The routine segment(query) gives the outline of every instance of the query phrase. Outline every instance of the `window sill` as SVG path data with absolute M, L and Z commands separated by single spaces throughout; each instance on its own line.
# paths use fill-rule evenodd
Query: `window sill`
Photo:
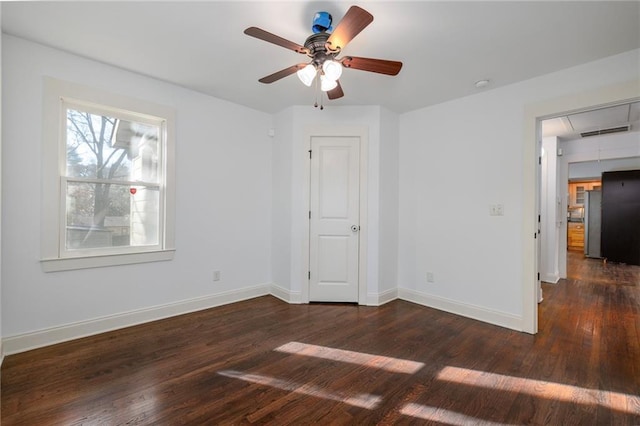
M 139 253 L 119 254 L 114 255 L 94 256 L 71 258 L 43 259 L 40 261 L 43 272 L 53 272 L 82 269 L 114 266 L 172 260 L 176 249 L 168 249 L 159 251 Z

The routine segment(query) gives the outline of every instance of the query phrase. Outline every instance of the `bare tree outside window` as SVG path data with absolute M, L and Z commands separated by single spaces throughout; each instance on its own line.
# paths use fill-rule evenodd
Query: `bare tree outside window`
M 67 132 L 66 155 L 67 159 L 66 182 L 67 203 L 66 208 L 67 232 L 66 249 L 77 249 L 134 245 L 157 244 L 159 203 L 157 176 L 159 127 L 152 125 L 124 120 L 100 114 L 95 114 L 77 109 L 67 109 Z M 132 233 L 138 236 L 132 239 Z

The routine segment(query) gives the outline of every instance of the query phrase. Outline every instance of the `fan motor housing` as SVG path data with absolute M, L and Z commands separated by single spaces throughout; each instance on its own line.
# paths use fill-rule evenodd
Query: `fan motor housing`
M 339 52 L 332 52 L 327 50 L 326 43 L 330 35 L 331 34 L 324 32 L 320 32 L 322 33 L 313 34 L 307 38 L 303 46 L 309 50 L 309 56 L 313 58 L 313 62 L 317 65 L 321 65 L 323 63 L 327 60 L 333 59 Z

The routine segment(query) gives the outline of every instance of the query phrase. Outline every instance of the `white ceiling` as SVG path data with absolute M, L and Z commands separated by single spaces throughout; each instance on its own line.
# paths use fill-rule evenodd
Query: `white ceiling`
M 403 61 L 404 67 L 397 77 L 346 69 L 341 79 L 345 96 L 326 105 L 381 105 L 400 113 L 538 76 L 640 47 L 640 2 L 588 1 L 497 2 L 373 1 L 359 2 L 325 1 L 254 2 L 240 1 L 144 2 L 2 2 L 2 28 L 4 32 L 186 87 L 259 110 L 272 113 L 293 105 L 312 105 L 315 91 L 302 85 L 294 75 L 269 85 L 258 83 L 259 78 L 306 60 L 306 56 L 242 34 L 245 27 L 256 26 L 302 45 L 309 34 L 314 12 L 329 11 L 337 23 L 351 4 L 357 4 L 373 14 L 375 20 L 343 50 L 343 54 Z M 491 79 L 488 88 L 477 89 L 473 83 L 481 79 Z

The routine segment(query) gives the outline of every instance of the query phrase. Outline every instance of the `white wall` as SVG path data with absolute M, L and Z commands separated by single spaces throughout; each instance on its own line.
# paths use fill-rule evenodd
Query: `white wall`
M 520 299 L 521 261 L 516 252 L 521 240 L 520 166 L 522 151 L 513 137 L 522 131 L 522 111 L 518 109 L 516 100 L 493 91 L 402 115 L 400 123 L 400 169 L 399 294 L 403 298 L 463 314 L 466 307 L 480 307 L 488 315 L 496 314 L 504 325 L 518 320 Z M 505 216 L 489 216 L 489 204 L 503 204 Z M 427 271 L 433 273 L 434 283 L 427 283 Z M 473 311 L 468 315 L 478 317 L 483 312 Z
M 379 286 L 378 291 L 384 301 L 397 296 L 398 252 L 399 196 L 399 115 L 381 107 L 380 130 L 380 138 L 379 193 L 380 226 L 379 249 Z
M 563 151 L 562 162 L 566 164 L 590 161 L 616 159 L 634 157 L 640 156 L 640 132 L 629 132 L 610 135 L 595 136 L 578 140 L 561 141 L 559 145 Z
M 300 278 L 292 276 L 292 231 L 291 227 L 293 210 L 291 205 L 293 186 L 292 174 L 293 160 L 293 109 L 289 108 L 275 115 L 273 122 L 274 135 L 273 139 L 272 166 L 273 170 L 272 175 L 272 240 L 271 245 L 272 257 L 273 291 L 275 295 L 287 301 L 300 303 L 300 290 L 292 291 L 292 283 Z
M 562 208 L 562 199 L 559 192 L 558 171 L 558 138 L 554 136 L 542 139 L 542 145 L 544 152 L 541 157 L 541 180 L 540 187 L 541 197 L 540 201 L 541 223 L 540 241 L 541 247 L 540 264 L 539 269 L 542 281 L 550 283 L 557 283 L 560 278 L 558 259 L 560 248 L 560 230 L 563 222 L 561 214 Z
M 401 297 L 516 329 L 534 330 L 528 319 L 532 308 L 527 305 L 525 314 L 525 288 L 533 279 L 534 214 L 535 186 L 534 160 L 535 142 L 526 148 L 523 141 L 535 138 L 535 129 L 528 115 L 534 106 L 560 98 L 576 98 L 586 92 L 618 84 L 637 81 L 640 74 L 638 50 L 605 59 L 475 95 L 404 114 L 400 121 L 400 168 L 399 293 Z M 505 216 L 489 216 L 489 204 L 504 204 Z M 435 283 L 426 283 L 427 271 L 434 273 Z M 530 129 L 533 134 L 527 135 L 522 129 Z
M 631 158 L 626 158 L 603 160 L 596 160 L 569 164 L 569 179 L 582 179 L 601 178 L 602 173 L 608 171 L 616 171 L 640 169 L 640 157 L 633 157 Z
M 3 148 L 2 259 L 3 311 L 2 334 L 5 339 L 71 324 L 81 324 L 133 312 L 146 312 L 156 307 L 191 301 L 173 310 L 199 307 L 268 292 L 271 275 L 271 139 L 267 136 L 272 119 L 270 115 L 233 104 L 178 87 L 5 35 L 3 39 Z M 40 165 L 43 83 L 44 75 L 123 94 L 176 109 L 176 168 L 177 172 L 176 253 L 173 261 L 52 273 L 43 273 L 39 264 L 40 242 L 40 211 L 54 206 L 42 206 Z M 212 270 L 221 270 L 222 281 L 213 283 Z

